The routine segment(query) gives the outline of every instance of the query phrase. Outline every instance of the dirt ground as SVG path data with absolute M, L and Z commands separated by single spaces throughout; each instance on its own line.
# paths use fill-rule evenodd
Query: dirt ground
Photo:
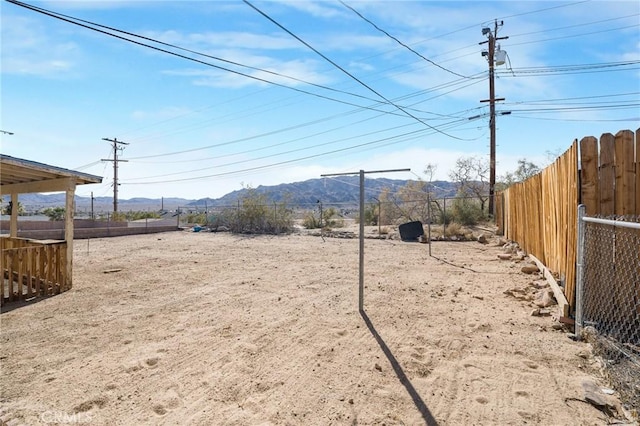
M 583 380 L 590 380 L 605 388 L 588 343 L 571 341 L 566 330 L 556 330 L 551 316 L 530 316 L 534 307 L 528 297 L 540 283 L 538 276 L 522 274 L 520 262 L 497 259 L 502 250 L 495 242 L 434 242 L 430 258 L 426 244 L 376 239 L 365 240 L 364 315 L 358 311 L 358 240 L 294 234 L 286 236 L 241 236 L 224 233 L 179 232 L 75 241 L 73 290 L 20 308 L 5 307 L 1 317 L 1 419 L 9 424 L 176 425 L 594 425 L 608 424 L 613 419 L 584 401 Z

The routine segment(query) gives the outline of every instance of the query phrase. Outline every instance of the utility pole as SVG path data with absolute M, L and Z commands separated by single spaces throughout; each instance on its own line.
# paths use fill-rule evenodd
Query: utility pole
M 489 99 L 479 101 L 482 102 L 489 102 L 490 108 L 490 166 L 489 189 L 489 214 L 495 215 L 494 205 L 496 176 L 496 131 L 495 124 L 496 122 L 495 101 L 505 101 L 505 98 L 495 98 L 495 82 L 494 69 L 495 65 L 500 65 L 504 63 L 504 57 L 499 58 L 500 60 L 496 62 L 496 40 L 508 39 L 508 37 L 497 37 L 498 28 L 503 25 L 503 21 L 498 22 L 497 19 L 494 23 L 494 28 L 493 33 L 489 27 L 482 28 L 482 34 L 488 37 L 488 41 L 480 42 L 479 44 L 488 43 L 488 51 L 483 51 L 482 56 L 488 56 L 489 72 Z M 499 44 L 498 49 L 501 55 L 507 55 L 504 51 L 499 50 Z
M 112 139 L 105 138 L 101 139 L 112 143 L 113 147 L 113 159 L 103 159 L 100 161 L 109 161 L 113 162 L 114 172 L 114 194 L 113 199 L 114 212 L 115 214 L 118 210 L 118 162 L 126 162 L 129 160 L 123 160 L 118 158 L 118 151 L 121 151 L 125 148 L 120 145 L 129 145 L 129 143 L 119 141 L 118 142 L 116 138 Z

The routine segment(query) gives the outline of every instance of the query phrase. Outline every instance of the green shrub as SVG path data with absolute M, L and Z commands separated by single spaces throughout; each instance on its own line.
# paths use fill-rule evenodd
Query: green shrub
M 233 233 L 264 234 L 279 234 L 292 232 L 293 228 L 293 211 L 287 206 L 286 202 L 274 203 L 268 204 L 266 194 L 259 194 L 254 188 L 247 188 L 247 192 L 241 199 L 237 208 L 228 209 L 223 215 L 228 221 L 227 225 Z
M 452 212 L 453 220 L 458 223 L 467 226 L 475 225 L 480 222 L 486 219 L 485 214 L 476 200 L 465 198 L 458 198 L 453 201 Z
M 320 223 L 313 212 L 306 212 L 303 218 L 302 224 L 305 229 L 315 229 L 320 228 Z

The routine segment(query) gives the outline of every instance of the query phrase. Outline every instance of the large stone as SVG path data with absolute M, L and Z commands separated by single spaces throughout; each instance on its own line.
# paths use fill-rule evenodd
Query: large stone
M 540 272 L 539 268 L 534 264 L 527 264 L 521 268 L 521 272 L 525 273 L 526 274 L 532 274 Z
M 544 308 L 552 305 L 557 304 L 553 294 L 553 291 L 549 289 L 543 289 L 537 293 L 534 300 L 534 304 L 539 307 Z
M 595 382 L 590 379 L 585 379 L 582 383 L 584 394 L 584 400 L 591 404 L 598 409 L 612 416 L 616 416 L 618 413 L 617 401 L 604 393 L 600 387 Z

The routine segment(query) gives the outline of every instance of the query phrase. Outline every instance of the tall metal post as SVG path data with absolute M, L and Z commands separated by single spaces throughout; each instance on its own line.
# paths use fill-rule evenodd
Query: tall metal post
M 576 298 L 575 321 L 575 327 L 574 332 L 577 340 L 581 340 L 581 333 L 583 325 L 583 276 L 584 255 L 585 223 L 583 219 L 586 212 L 586 207 L 582 204 L 578 206 L 577 221 L 577 252 L 576 275 Z
M 365 173 L 374 173 L 401 172 L 410 171 L 410 169 L 394 169 L 392 170 L 385 170 L 367 171 L 361 170 L 357 173 L 355 172 L 331 174 L 324 174 L 320 177 L 341 176 L 359 174 L 360 179 L 359 222 L 359 283 L 359 311 L 364 312 L 364 238 L 365 204 L 364 202 L 365 198 L 364 194 L 365 190 Z
M 359 174 L 360 194 L 359 205 L 360 203 L 359 221 L 360 219 L 359 228 L 359 236 L 360 234 L 359 243 L 359 312 L 364 310 L 363 302 L 364 296 L 364 236 L 365 206 L 364 202 L 365 198 L 364 192 L 364 182 L 365 184 L 364 170 L 360 170 Z

